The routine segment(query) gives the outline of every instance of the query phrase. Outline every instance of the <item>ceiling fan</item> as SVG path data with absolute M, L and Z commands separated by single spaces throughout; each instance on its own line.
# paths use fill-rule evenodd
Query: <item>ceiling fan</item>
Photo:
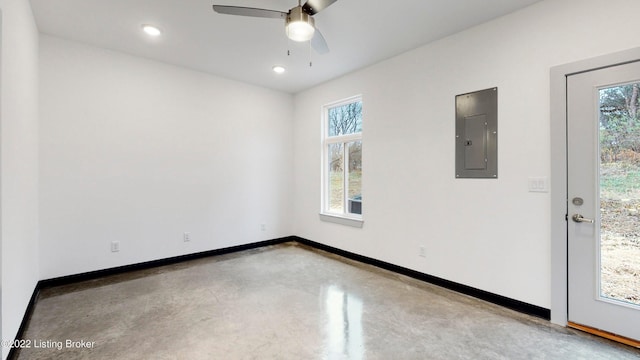
M 308 0 L 304 5 L 298 0 L 298 6 L 293 7 L 287 12 L 265 9 L 233 6 L 217 5 L 213 5 L 213 10 L 218 13 L 223 14 L 255 17 L 285 19 L 285 29 L 287 37 L 291 40 L 301 42 L 310 41 L 311 47 L 318 53 L 323 54 L 329 51 L 328 45 L 320 32 L 315 26 L 315 22 L 313 16 L 338 0 Z

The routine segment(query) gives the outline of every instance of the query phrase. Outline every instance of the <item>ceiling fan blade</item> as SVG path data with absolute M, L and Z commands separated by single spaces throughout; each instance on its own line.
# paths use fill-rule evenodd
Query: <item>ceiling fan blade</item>
M 213 5 L 213 10 L 218 13 L 223 14 L 244 16 L 265 18 L 269 18 L 286 19 L 287 13 L 279 11 L 273 10 L 254 8 L 231 6 L 217 5 Z
M 313 37 L 310 41 L 310 45 L 317 53 L 321 54 L 325 54 L 329 52 L 329 49 L 327 44 L 323 36 L 318 28 L 316 28 Z
M 303 6 L 302 8 L 303 12 L 304 12 L 310 15 L 314 15 L 321 11 L 332 4 L 338 0 L 308 0 Z

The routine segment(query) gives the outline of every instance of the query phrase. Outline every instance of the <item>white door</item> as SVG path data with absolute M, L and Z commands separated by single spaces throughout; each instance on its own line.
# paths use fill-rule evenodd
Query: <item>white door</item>
M 638 100 L 640 96 L 640 61 L 616 66 L 573 75 L 567 77 L 568 191 L 568 318 L 571 322 L 631 339 L 640 340 L 640 108 Z

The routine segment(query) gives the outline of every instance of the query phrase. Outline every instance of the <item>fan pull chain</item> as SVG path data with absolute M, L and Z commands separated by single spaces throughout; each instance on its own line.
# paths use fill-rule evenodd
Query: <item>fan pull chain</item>
M 308 47 L 309 63 L 309 67 L 312 67 L 313 65 L 312 58 L 311 47 L 311 43 L 309 40 L 308 45 L 309 45 Z

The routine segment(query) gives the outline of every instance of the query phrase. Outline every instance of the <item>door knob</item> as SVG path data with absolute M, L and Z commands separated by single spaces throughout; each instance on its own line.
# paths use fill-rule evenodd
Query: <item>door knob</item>
M 585 218 L 580 214 L 575 214 L 572 216 L 572 220 L 575 222 L 580 223 L 589 223 L 593 224 L 595 221 L 592 219 Z

